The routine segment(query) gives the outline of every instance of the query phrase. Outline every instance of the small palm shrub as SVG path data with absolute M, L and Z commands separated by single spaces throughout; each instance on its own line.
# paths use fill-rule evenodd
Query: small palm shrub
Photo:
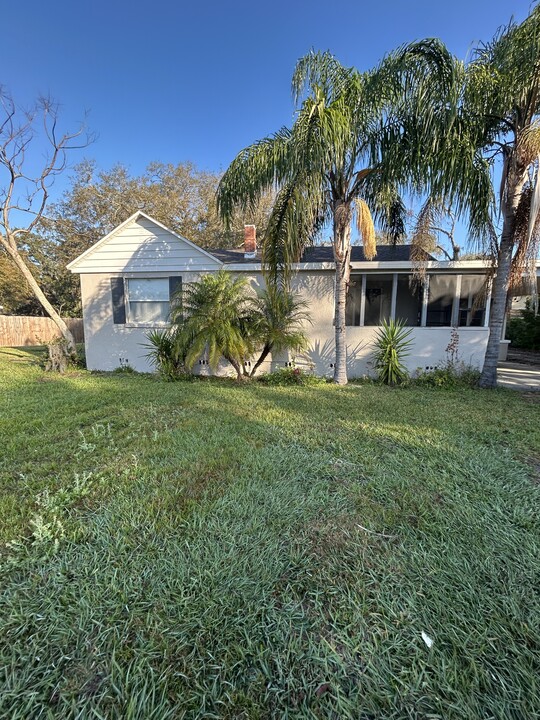
M 159 374 L 167 381 L 175 381 L 186 375 L 185 358 L 179 333 L 174 329 L 169 330 L 155 330 L 148 333 L 147 338 L 148 342 L 144 345 L 150 350 L 146 353 L 146 357 L 156 368 Z
M 194 364 L 203 354 L 207 356 L 210 369 L 215 372 L 222 358 L 232 365 L 239 380 L 253 376 L 269 354 L 289 350 L 299 352 L 307 347 L 308 341 L 302 325 L 310 321 L 306 308 L 306 303 L 284 289 L 271 286 L 255 295 L 245 279 L 236 277 L 226 270 L 221 270 L 217 273 L 206 275 L 199 280 L 184 285 L 182 300 L 171 313 L 172 330 L 166 333 L 150 333 L 149 339 L 153 345 L 148 356 L 166 377 L 171 375 L 171 361 L 173 361 L 172 374 L 178 373 L 174 364 L 182 361 L 185 368 L 190 371 Z
M 382 326 L 379 330 L 375 344 L 374 366 L 380 382 L 384 384 L 391 385 L 402 383 L 408 376 L 408 372 L 402 361 L 408 354 L 412 342 L 409 338 L 412 328 L 406 328 L 402 322 L 393 320 L 387 321 L 383 320 Z

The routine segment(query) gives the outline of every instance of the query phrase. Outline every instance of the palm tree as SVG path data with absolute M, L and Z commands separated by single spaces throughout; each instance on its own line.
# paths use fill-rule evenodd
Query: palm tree
M 228 272 L 222 269 L 217 273 L 203 276 L 200 280 L 187 284 L 183 289 L 181 303 L 177 303 L 172 312 L 171 320 L 173 324 L 179 326 L 178 341 L 182 344 L 185 355 L 185 366 L 189 371 L 197 361 L 207 350 L 209 367 L 215 372 L 222 356 L 232 365 L 240 380 L 244 375 L 244 364 L 254 351 L 248 330 L 249 316 L 246 279 L 236 278 Z
M 307 339 L 302 327 L 306 322 L 310 322 L 305 303 L 283 288 L 272 286 L 255 295 L 244 278 L 237 278 L 222 268 L 217 274 L 204 276 L 199 280 L 185 285 L 171 313 L 172 331 L 149 335 L 150 359 L 168 371 L 174 365 L 171 375 L 176 377 L 179 366 L 191 370 L 196 361 L 207 351 L 210 368 L 215 372 L 222 356 L 232 365 L 239 379 L 253 376 L 270 353 L 288 350 L 301 351 L 307 346 Z M 251 365 L 251 359 L 259 352 L 258 358 Z
M 501 30 L 492 41 L 479 47 L 468 66 L 448 55 L 449 92 L 441 95 L 430 110 L 431 126 L 428 135 L 429 161 L 425 169 L 428 188 L 431 194 L 422 210 L 413 240 L 421 246 L 425 244 L 427 227 L 435 209 L 441 205 L 457 207 L 457 214 L 469 211 L 469 234 L 495 262 L 491 286 L 490 331 L 480 385 L 486 387 L 496 387 L 498 358 L 509 288 L 529 270 L 533 270 L 538 251 L 540 234 L 539 222 L 540 198 L 539 168 L 540 148 L 540 8 L 536 7 L 525 21 L 518 25 L 512 22 Z M 501 174 L 498 192 L 493 185 L 498 166 Z M 496 226 L 501 221 L 499 234 Z
M 254 376 L 258 369 L 271 352 L 282 352 L 288 350 L 300 352 L 308 346 L 308 339 L 303 329 L 305 323 L 312 322 L 307 311 L 307 303 L 299 299 L 292 293 L 284 289 L 271 284 L 250 301 L 251 314 L 250 327 L 253 342 L 262 347 L 259 356 L 251 368 L 249 375 Z
M 366 259 L 372 259 L 377 252 L 372 214 L 394 241 L 404 233 L 404 207 L 397 190 L 405 185 L 416 191 L 425 186 L 426 147 L 423 141 L 430 126 L 423 109 L 431 107 L 440 91 L 439 84 L 445 87 L 453 78 L 447 75 L 448 53 L 439 42 L 434 40 L 412 45 L 390 56 L 373 72 L 362 74 L 353 69 L 343 67 L 330 53 L 310 53 L 298 62 L 292 84 L 297 110 L 296 119 L 291 129 L 285 128 L 241 151 L 224 174 L 218 189 L 218 206 L 223 220 L 230 221 L 237 206 L 245 210 L 255 206 L 265 188 L 276 186 L 279 191 L 263 240 L 263 262 L 269 282 L 287 284 L 292 264 L 300 259 L 303 249 L 312 243 L 325 223 L 332 225 L 335 268 L 335 360 L 334 383 L 347 383 L 347 356 L 345 308 L 350 269 L 352 223 L 355 218 Z M 416 102 L 408 103 L 407 90 L 410 86 L 416 90 Z M 404 132 L 412 133 L 410 139 L 403 140 Z
M 518 25 L 510 23 L 489 43 L 479 48 L 467 71 L 463 108 L 473 119 L 473 129 L 477 128 L 477 145 L 484 156 L 500 157 L 502 161 L 501 181 L 498 196 L 498 210 L 503 223 L 497 245 L 497 269 L 493 281 L 490 320 L 490 333 L 480 385 L 484 387 L 495 387 L 499 348 L 507 305 L 508 293 L 512 283 L 533 267 L 538 253 L 540 233 L 538 225 L 540 206 L 539 160 L 540 156 L 540 8 L 536 6 L 525 21 Z

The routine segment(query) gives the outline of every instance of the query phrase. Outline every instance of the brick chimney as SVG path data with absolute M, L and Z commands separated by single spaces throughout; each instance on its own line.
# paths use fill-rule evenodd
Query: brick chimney
M 244 232 L 244 257 L 247 259 L 256 259 L 256 225 L 245 225 Z

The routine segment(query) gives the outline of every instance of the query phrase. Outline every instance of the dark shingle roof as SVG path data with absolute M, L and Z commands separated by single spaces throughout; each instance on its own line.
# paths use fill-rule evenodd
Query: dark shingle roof
M 373 261 L 380 262 L 401 262 L 410 260 L 410 255 L 411 245 L 377 245 L 377 254 Z M 241 264 L 260 263 L 262 258 L 259 251 L 255 259 L 245 259 L 243 250 L 232 250 L 212 249 L 208 251 L 225 264 Z M 331 246 L 313 246 L 306 249 L 302 257 L 301 262 L 306 263 L 326 263 L 333 262 L 333 250 Z M 351 258 L 353 262 L 359 262 L 365 260 L 362 246 L 353 246 L 352 251 Z M 434 259 L 430 256 L 427 256 L 428 261 Z

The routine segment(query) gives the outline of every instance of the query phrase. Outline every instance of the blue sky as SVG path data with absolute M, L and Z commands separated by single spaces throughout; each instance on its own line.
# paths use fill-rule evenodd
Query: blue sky
M 224 170 L 237 151 L 292 120 L 290 80 L 296 60 L 311 48 L 331 50 L 343 63 L 366 69 L 399 44 L 428 36 L 441 37 L 455 54 L 464 58 L 475 41 L 488 39 L 513 14 L 519 22 L 528 14 L 529 0 L 456 0 L 452 2 L 388 0 L 384 3 L 343 1 L 338 4 L 313 0 L 170 2 L 127 2 L 123 0 L 77 2 L 32 0 L 5 4 L 2 14 L 4 30 L 0 51 L 1 81 L 19 104 L 28 105 L 39 93 L 49 93 L 61 103 L 63 126 L 73 127 L 87 109 L 89 126 L 99 137 L 93 145 L 71 158 L 93 157 L 105 169 L 120 161 L 138 173 L 153 159 L 173 163 L 190 159 L 203 169 Z

